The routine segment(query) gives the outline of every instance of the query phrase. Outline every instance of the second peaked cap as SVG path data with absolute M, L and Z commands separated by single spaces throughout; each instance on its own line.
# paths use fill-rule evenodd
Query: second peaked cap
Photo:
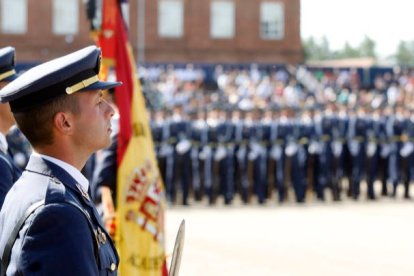
M 95 46 L 90 46 L 64 56 L 44 63 L 32 68 L 4 87 L 0 92 L 0 102 L 4 103 L 9 102 L 13 112 L 20 112 L 43 104 L 63 94 L 71 94 L 84 91 L 113 88 L 122 84 L 121 82 L 108 82 L 100 81 L 98 77 L 101 60 L 101 49 Z

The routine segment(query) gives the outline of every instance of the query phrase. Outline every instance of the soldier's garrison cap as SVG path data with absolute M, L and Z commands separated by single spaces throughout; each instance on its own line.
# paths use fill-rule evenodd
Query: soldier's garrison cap
M 13 47 L 7 46 L 9 47 L 0 48 L 0 81 L 11 81 L 15 79 L 16 77 L 16 72 L 14 68 L 15 64 L 15 50 Z
M 100 68 L 101 54 L 101 50 L 95 46 L 90 46 L 67 55 L 50 61 L 37 66 L 29 70 L 7 85 L 0 91 L 0 103 L 9 102 L 13 113 L 24 111 L 31 108 L 37 107 L 63 94 L 72 94 L 77 92 L 113 88 L 122 84 L 119 82 L 104 82 L 99 80 L 98 75 Z

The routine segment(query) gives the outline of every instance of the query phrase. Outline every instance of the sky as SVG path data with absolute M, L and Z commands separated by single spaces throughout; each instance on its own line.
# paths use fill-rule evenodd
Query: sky
M 319 40 L 325 34 L 332 50 L 342 49 L 346 40 L 354 47 L 358 46 L 366 35 L 376 42 L 376 52 L 382 57 L 386 57 L 395 53 L 398 45 L 401 40 L 408 41 L 414 41 L 414 0 L 301 0 L 301 35 L 303 39 L 309 38 L 311 36 Z

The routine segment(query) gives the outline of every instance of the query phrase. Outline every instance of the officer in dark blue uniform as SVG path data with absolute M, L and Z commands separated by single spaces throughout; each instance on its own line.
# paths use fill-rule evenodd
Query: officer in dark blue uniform
M 159 140 L 160 145 L 158 153 L 159 162 L 161 174 L 165 183 L 167 199 L 169 202 L 173 203 L 175 199 L 173 194 L 174 188 L 174 169 L 175 165 L 174 150 L 174 146 L 176 143 L 176 138 L 171 136 L 170 131 L 171 119 L 166 119 L 170 114 L 170 110 L 166 108 L 162 113 L 162 118 L 158 118 L 161 129 L 161 137 L 157 137 L 156 139 Z
M 278 194 L 278 199 L 279 203 L 284 202 L 287 198 L 287 192 L 288 186 L 287 182 L 286 169 L 287 152 L 286 151 L 288 143 L 293 135 L 293 130 L 290 118 L 289 117 L 289 111 L 288 107 L 283 107 L 280 116 L 277 121 L 276 132 L 276 139 L 271 153 L 276 163 L 275 168 L 275 173 L 276 187 Z
M 273 118 L 273 110 L 276 106 L 269 105 L 265 110 L 263 117 L 260 122 L 262 135 L 261 136 L 261 143 L 263 150 L 263 157 L 260 162 L 260 170 L 264 178 L 264 195 L 266 199 L 272 195 L 272 191 L 274 187 L 269 180 L 274 178 L 269 176 L 273 175 L 271 168 L 272 160 L 270 154 L 273 143 L 273 139 L 272 135 L 275 131 L 276 125 Z
M 391 196 L 395 198 L 397 191 L 397 185 L 401 182 L 402 178 L 401 176 L 402 160 L 400 153 L 403 145 L 402 135 L 403 135 L 406 125 L 406 120 L 403 113 L 403 106 L 396 106 L 394 109 L 394 113 L 389 119 L 387 123 L 387 130 L 388 138 L 390 142 L 390 153 L 389 157 L 388 170 L 389 178 L 392 184 L 392 189 Z
M 92 153 L 110 145 L 111 121 L 114 111 L 107 102 L 103 100 L 101 89 L 108 89 L 121 84 L 116 82 L 100 82 L 98 76 L 100 65 L 100 49 L 91 46 L 35 67 L 25 73 L 2 89 L 0 93 L 1 103 L 9 102 L 18 126 L 33 146 L 34 151 L 22 176 L 13 186 L 7 195 L 0 213 L 0 254 L 2 261 L 2 273 L 9 275 L 116 275 L 119 259 L 115 248 L 87 192 L 89 183 L 80 171 Z
M 247 204 L 250 200 L 255 180 L 253 176 L 252 161 L 254 162 L 255 157 L 252 157 L 252 146 L 249 141 L 252 139 L 253 131 L 255 126 L 255 122 L 253 120 L 253 112 L 251 107 L 244 109 L 244 114 L 242 130 L 241 135 L 241 143 L 239 149 L 239 162 L 240 168 L 244 167 L 244 170 L 241 170 L 241 178 L 242 180 L 240 190 L 243 202 Z M 244 157 L 242 154 L 244 150 Z
M 320 149 L 319 142 L 319 138 L 317 134 L 317 129 L 316 125 L 320 123 L 321 117 L 319 107 L 314 105 L 310 105 L 308 112 L 305 113 L 302 119 L 303 131 L 302 137 L 309 140 L 305 143 L 306 155 L 307 155 L 306 162 L 307 182 L 307 194 L 311 194 L 315 193 L 318 189 L 319 181 L 318 161 Z
M 285 164 L 286 177 L 293 188 L 294 194 L 295 194 L 296 202 L 300 203 L 304 202 L 304 198 L 306 189 L 305 179 L 304 175 L 300 175 L 304 172 L 303 169 L 303 156 L 304 158 L 302 145 L 299 144 L 300 134 L 299 126 L 298 122 L 299 108 L 294 106 L 289 109 L 289 135 L 287 139 L 285 151 L 286 160 Z M 299 170 L 302 173 L 298 173 Z
M 368 124 L 365 115 L 365 110 L 363 106 L 358 106 L 355 116 L 350 119 L 350 122 L 348 134 L 348 145 L 352 160 L 352 177 L 351 186 L 352 196 L 354 199 L 358 199 L 360 194 L 360 184 L 364 175 L 365 169 L 366 146 L 367 136 L 367 130 Z
M 388 196 L 388 188 L 389 172 L 388 168 L 389 164 L 391 148 L 391 141 L 388 132 L 388 127 L 390 119 L 392 116 L 392 108 L 387 106 L 388 107 L 381 108 L 380 123 L 380 143 L 379 168 L 381 184 L 381 196 Z
M 6 136 L 15 122 L 8 103 L 1 103 L 0 106 L 0 209 L 3 204 L 4 199 L 7 193 L 15 181 L 20 177 L 21 171 L 15 164 L 11 154 L 9 142 L 6 138 Z M 14 63 L 15 51 L 13 47 L 8 47 L 0 49 L 0 88 L 4 87 L 8 82 L 12 81 L 15 77 Z
M 203 155 L 205 156 L 204 161 L 204 165 L 205 172 L 204 177 L 205 191 L 207 196 L 209 200 L 209 204 L 215 204 L 217 197 L 219 193 L 219 164 L 222 159 L 218 153 L 217 155 L 217 151 L 219 143 L 219 133 L 218 131 L 219 121 L 218 117 L 219 113 L 219 108 L 217 104 L 213 104 L 213 105 L 209 107 L 207 114 L 207 125 L 208 129 L 207 134 L 207 146 Z
M 19 169 L 24 170 L 27 164 L 30 155 L 32 151 L 30 144 L 25 136 L 21 132 L 19 128 L 15 124 L 9 131 L 6 136 L 6 139 L 9 146 L 9 151 L 12 157 L 15 164 Z
M 172 116 L 172 120 L 170 126 L 170 134 L 176 138 L 175 149 L 175 160 L 176 158 L 175 167 L 176 177 L 175 181 L 180 183 L 182 199 L 182 205 L 188 205 L 188 201 L 189 189 L 191 173 L 191 143 L 190 139 L 191 125 L 186 113 L 184 113 L 183 106 L 178 105 L 174 107 Z M 172 192 L 172 198 L 175 198 L 176 189 L 173 186 L 174 190 Z
M 347 111 L 346 106 L 342 105 L 338 105 L 338 110 L 336 114 L 336 119 L 337 123 L 336 132 L 334 136 L 333 149 L 334 156 L 336 168 L 335 169 L 335 175 L 334 177 L 337 184 L 338 182 L 339 195 L 342 190 L 342 185 L 343 179 L 347 177 L 346 168 L 346 159 L 349 154 L 347 143 L 347 135 L 349 123 L 349 117 Z
M 405 189 L 404 198 L 409 199 L 410 197 L 410 185 L 414 178 L 414 109 L 411 108 L 407 109 L 406 122 L 406 130 L 405 128 L 406 138 L 405 145 L 401 151 L 404 156 L 405 170 L 405 174 L 404 183 Z
M 321 150 L 318 161 L 319 160 L 318 164 L 319 168 L 319 184 L 323 190 L 326 187 L 330 187 L 333 195 L 333 200 L 339 200 L 339 191 L 338 184 L 335 180 L 333 172 L 334 172 L 334 168 L 333 164 L 334 160 L 333 147 L 335 129 L 337 125 L 333 111 L 333 107 L 332 104 L 328 104 L 322 117 L 318 133 L 320 138 L 321 146 Z M 320 191 L 320 199 L 324 199 L 323 192 Z
M 191 148 L 191 157 L 192 179 L 192 187 L 195 201 L 201 201 L 202 197 L 202 181 L 203 177 L 202 170 L 202 163 L 200 159 L 200 153 L 207 144 L 207 140 L 208 128 L 206 121 L 206 112 L 204 108 L 199 108 L 201 109 L 195 111 L 195 117 L 191 123 L 191 132 L 190 136 L 192 145 Z
M 234 128 L 234 140 L 236 145 L 235 150 L 235 157 L 236 163 L 235 167 L 237 191 L 240 195 L 243 203 L 248 203 L 248 193 L 249 181 L 247 173 L 247 153 L 248 149 L 247 141 L 244 137 L 243 133 L 245 128 L 244 117 L 244 110 L 234 109 L 232 113 L 232 124 Z
M 259 204 L 264 204 L 266 201 L 267 180 L 266 173 L 266 164 L 267 160 L 266 149 L 262 143 L 264 134 L 263 131 L 263 125 L 260 119 L 262 116 L 260 109 L 256 108 L 253 111 L 253 124 L 250 128 L 249 139 L 249 157 L 252 168 L 252 179 L 253 189 L 258 199 Z
M 308 186 L 309 160 L 309 152 L 308 152 L 310 141 L 314 140 L 315 136 L 315 130 L 314 125 L 309 108 L 310 107 L 306 107 L 303 111 L 296 119 L 294 126 L 294 135 L 297 142 L 298 148 L 297 154 L 295 156 L 294 166 L 292 174 L 292 178 L 294 183 L 294 187 L 296 190 L 296 200 L 299 202 L 305 202 L 306 192 Z
M 232 140 L 233 135 L 234 131 L 234 126 L 230 122 L 230 106 L 223 105 L 219 112 L 219 122 L 217 127 L 218 137 L 218 144 L 217 149 L 215 153 L 219 163 L 219 177 L 221 194 L 223 195 L 224 199 L 224 203 L 227 205 L 231 203 L 233 199 L 234 195 L 234 144 Z
M 165 167 L 164 161 L 160 154 L 160 150 L 162 145 L 163 139 L 163 132 L 164 118 L 162 110 L 160 108 L 154 109 L 151 114 L 151 119 L 150 124 L 151 132 L 154 143 L 154 149 L 156 154 L 158 166 L 161 173 L 162 178 L 164 179 L 165 175 L 162 173 L 166 170 L 164 170 L 164 165 Z
M 373 200 L 375 199 L 374 184 L 375 180 L 379 179 L 379 165 L 382 141 L 385 141 L 385 136 L 386 134 L 383 127 L 381 123 L 380 110 L 376 109 L 371 111 L 371 113 L 368 117 L 367 124 L 367 148 L 366 153 L 367 161 L 367 187 L 368 199 Z

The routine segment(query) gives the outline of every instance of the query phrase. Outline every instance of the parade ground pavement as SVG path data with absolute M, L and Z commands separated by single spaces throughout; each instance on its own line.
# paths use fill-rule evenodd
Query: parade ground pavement
M 303 204 L 288 203 L 283 205 L 268 203 L 262 207 L 256 204 L 244 205 L 238 202 L 231 206 L 208 206 L 204 202 L 189 206 L 171 206 L 166 211 L 166 253 L 171 254 L 177 230 L 181 220 L 185 219 L 186 226 L 185 241 L 180 272 L 180 276 L 245 276 L 290 276 L 301 275 L 310 276 L 371 275 L 375 276 L 386 275 L 414 275 L 414 200 L 394 199 L 383 198 L 376 202 L 369 202 L 363 198 L 358 201 L 348 200 L 340 202 L 314 202 Z

